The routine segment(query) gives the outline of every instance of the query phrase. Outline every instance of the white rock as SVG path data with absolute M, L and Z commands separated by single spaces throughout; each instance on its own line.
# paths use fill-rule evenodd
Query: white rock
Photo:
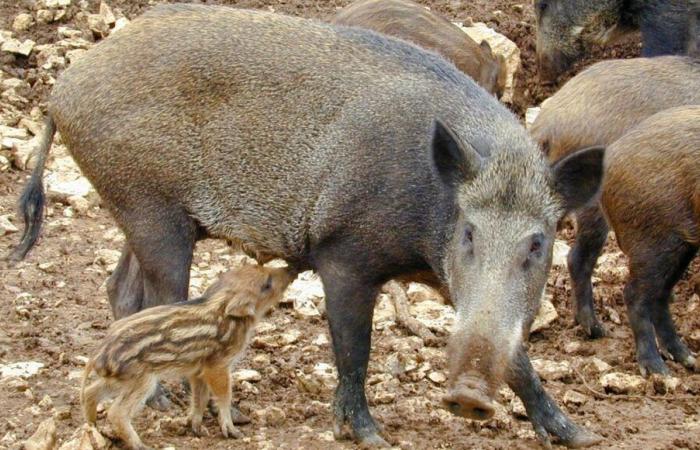
M 486 40 L 495 54 L 500 54 L 504 56 L 506 63 L 507 75 L 504 92 L 500 100 L 506 103 L 512 103 L 514 99 L 515 85 L 515 75 L 520 69 L 521 64 L 520 51 L 516 44 L 503 35 L 493 30 L 483 23 L 478 22 L 466 28 L 461 23 L 455 23 L 476 42 L 479 43 Z
M 319 346 L 319 347 L 324 346 L 329 344 L 329 340 L 326 334 L 320 333 L 312 342 L 312 344 Z
M 282 301 L 284 303 L 293 303 L 296 299 L 300 301 L 303 300 L 307 300 L 316 303 L 320 302 L 324 297 L 323 285 L 319 276 L 311 271 L 306 271 L 299 274 L 285 292 Z
M 16 32 L 20 32 L 28 30 L 34 23 L 34 21 L 31 15 L 32 14 L 22 13 L 17 15 L 13 21 L 12 25 L 12 29 Z
M 53 418 L 50 418 L 43 421 L 32 436 L 28 440 L 24 442 L 23 447 L 24 450 L 53 450 L 55 446 L 56 440 L 57 429 Z
M 311 317 L 320 316 L 321 314 L 315 304 L 310 299 L 306 298 L 295 298 L 293 302 L 293 308 L 296 314 L 300 317 Z
M 0 50 L 10 53 L 17 54 L 24 56 L 29 56 L 31 53 L 35 45 L 35 42 L 29 39 L 22 42 L 16 39 L 9 39 L 4 42 L 0 48 Z
M 19 128 L 4 126 L 0 126 L 0 138 L 6 138 L 27 139 L 29 138 L 29 134 L 27 130 L 23 128 Z M 3 89 L 15 88 L 14 81 L 17 79 L 10 79 L 8 80 L 4 80 L 2 84 Z M 16 80 L 21 83 L 22 80 Z
M 550 327 L 553 322 L 557 320 L 558 314 L 551 300 L 551 295 L 545 295 L 542 297 L 540 308 L 531 326 L 530 332 L 533 333 L 541 331 Z
M 87 14 L 87 23 L 90 30 L 94 33 L 102 37 L 106 37 L 109 33 L 109 26 L 101 15 L 97 14 Z
M 430 287 L 423 284 L 414 282 L 409 282 L 406 291 L 406 293 L 409 299 L 412 303 L 418 303 L 426 300 L 430 300 L 445 304 L 444 303 L 444 300 L 440 294 L 434 289 Z
M 0 378 L 18 377 L 25 378 L 29 378 L 37 374 L 44 366 L 42 362 L 29 361 L 27 362 L 19 362 L 0 365 Z
M 592 357 L 589 361 L 589 365 L 596 371 L 599 373 L 602 373 L 608 371 L 613 368 L 609 365 L 609 364 L 602 360 L 596 357 Z
M 116 19 L 112 11 L 108 4 L 102 1 L 99 7 L 99 14 L 107 25 L 112 25 L 116 23 Z
M 383 293 L 378 296 L 373 315 L 373 320 L 376 329 L 382 329 L 386 325 L 390 325 L 394 323 L 396 318 L 396 314 L 393 299 L 388 295 Z
M 539 107 L 531 107 L 526 110 L 525 119 L 525 124 L 527 129 L 529 129 L 532 125 L 536 119 L 540 112 L 541 108 Z
M 47 193 L 50 198 L 56 201 L 67 203 L 69 197 L 77 196 L 84 197 L 94 191 L 93 187 L 85 177 L 79 176 L 78 178 L 70 180 L 71 176 L 70 175 L 53 172 L 45 177 L 45 182 L 47 186 Z
M 67 202 L 73 209 L 75 211 L 80 214 L 84 214 L 87 213 L 90 207 L 90 202 L 86 198 L 81 196 L 76 195 L 68 197 Z
M 1 155 L 0 156 L 0 171 L 5 171 L 9 169 L 10 165 L 10 161 L 5 156 Z
M 72 1 L 73 0 L 42 0 L 41 3 L 46 8 L 61 8 L 66 7 L 71 5 Z
M 611 373 L 607 373 L 600 377 L 600 383 L 606 391 L 620 394 L 635 393 L 642 393 L 645 389 L 646 380 L 640 376 L 616 372 Z
M 43 24 L 47 24 L 53 22 L 55 19 L 55 12 L 54 10 L 44 9 L 39 9 L 36 14 L 36 18 L 37 22 Z
M 0 236 L 1 236 L 19 231 L 17 227 L 9 220 L 10 215 L 2 215 L 0 218 Z
M 280 343 L 283 345 L 288 345 L 296 343 L 300 339 L 302 332 L 297 329 L 292 329 L 286 332 L 285 332 L 280 335 Z
M 432 300 L 426 300 L 415 304 L 409 305 L 411 315 L 426 326 L 433 331 L 444 333 L 448 333 L 452 328 L 455 318 L 454 310 L 450 306 L 444 305 Z
M 520 418 L 527 418 L 527 413 L 524 405 L 521 399 L 516 396 L 514 396 L 511 400 L 509 409 L 514 416 Z
M 60 26 L 57 31 L 60 38 L 78 38 L 82 37 L 82 31 L 70 28 L 66 26 Z
M 263 423 L 268 426 L 273 427 L 281 425 L 285 422 L 286 418 L 286 414 L 282 409 L 275 406 L 269 406 L 263 409 L 258 410 L 253 413 L 255 417 Z
M 11 153 L 13 164 L 16 167 L 21 170 L 33 169 L 37 161 L 37 156 L 35 151 L 39 144 L 40 137 L 36 137 L 27 141 L 14 141 L 12 146 Z
M 428 373 L 428 378 L 433 382 L 437 384 L 443 384 L 446 382 L 447 378 L 445 374 L 441 372 L 435 371 Z
M 117 31 L 120 30 L 130 23 L 130 22 L 126 17 L 122 17 L 118 19 L 117 19 L 114 25 L 112 32 L 112 34 Z
M 239 382 L 247 381 L 250 382 L 259 382 L 262 378 L 260 372 L 250 369 L 242 369 L 235 371 L 232 375 L 234 381 Z
M 107 266 L 115 264 L 120 260 L 121 252 L 117 250 L 107 249 L 99 249 L 95 252 L 96 256 L 93 263 L 97 265 Z
M 567 259 L 570 249 L 569 245 L 564 241 L 556 239 L 554 243 L 553 248 L 552 265 L 554 266 L 567 267 Z
M 65 57 L 69 64 L 72 64 L 85 54 L 87 50 L 83 49 L 74 49 L 66 52 L 66 56 Z
M 576 391 L 572 390 L 567 390 L 564 394 L 563 399 L 563 403 L 567 405 L 579 406 L 584 404 L 588 401 L 588 397 Z
M 102 450 L 107 449 L 107 441 L 97 429 L 92 426 L 85 424 L 75 432 L 70 440 L 62 445 L 58 450 Z
M 548 381 L 555 381 L 568 378 L 572 375 L 573 371 L 570 363 L 566 360 L 556 361 L 541 359 L 533 359 L 531 362 L 533 367 L 540 377 Z

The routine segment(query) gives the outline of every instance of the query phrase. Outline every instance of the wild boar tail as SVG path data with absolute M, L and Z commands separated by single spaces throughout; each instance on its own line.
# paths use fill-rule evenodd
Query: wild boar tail
M 38 157 L 36 165 L 33 170 L 32 174 L 21 195 L 19 202 L 19 209 L 24 221 L 24 231 L 19 244 L 12 252 L 8 258 L 11 262 L 17 262 L 22 260 L 35 244 L 38 238 L 43 220 L 43 216 L 45 200 L 45 196 L 42 179 L 47 157 L 51 146 L 56 129 L 55 124 L 52 118 L 48 117 L 45 122 L 45 126 L 40 143 L 36 150 Z

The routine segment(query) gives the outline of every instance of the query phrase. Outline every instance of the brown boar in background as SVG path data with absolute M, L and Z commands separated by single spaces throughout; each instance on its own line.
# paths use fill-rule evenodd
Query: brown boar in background
M 150 308 L 115 322 L 86 367 L 81 394 L 81 402 L 86 420 L 95 423 L 97 403 L 110 395 L 116 399 L 106 414 L 117 435 L 132 449 L 146 449 L 130 422 L 155 388 L 159 379 L 168 376 L 183 376 L 188 378 L 192 393 L 190 419 L 193 432 L 200 435 L 203 413 L 211 393 L 215 398 L 219 413 L 219 421 L 224 437 L 241 437 L 240 433 L 233 424 L 230 412 L 231 392 L 230 366 L 246 347 L 256 324 L 281 298 L 284 291 L 293 278 L 288 269 L 271 269 L 255 265 L 249 265 L 226 273 L 197 300 Z M 87 380 L 93 371 L 100 377 L 87 387 Z
M 487 42 L 477 43 L 454 24 L 420 5 L 407 0 L 360 0 L 341 10 L 332 20 L 333 24 L 362 27 L 405 40 L 429 50 L 435 51 L 454 63 L 457 68 L 471 77 L 486 90 L 500 98 L 505 87 L 507 71 L 505 61 L 502 55 L 495 55 Z
M 606 173 L 602 190 L 602 207 L 623 251 L 629 258 L 629 278 L 624 290 L 624 298 L 636 342 L 637 358 L 642 374 L 655 373 L 668 374 L 669 370 L 661 357 L 659 347 L 674 360 L 691 370 L 700 368 L 691 352 L 677 334 L 669 308 L 674 287 L 696 254 L 700 243 L 700 106 L 694 105 L 669 109 L 652 116 L 635 127 L 608 148 L 605 162 Z

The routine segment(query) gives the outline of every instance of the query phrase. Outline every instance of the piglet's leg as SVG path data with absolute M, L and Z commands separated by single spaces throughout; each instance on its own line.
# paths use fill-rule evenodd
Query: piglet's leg
M 209 399 L 209 389 L 203 380 L 195 376 L 189 378 L 189 382 L 191 391 L 190 422 L 193 433 L 198 436 L 205 435 L 206 433 L 206 428 L 203 428 L 202 423 L 203 415 Z
M 202 369 L 201 379 L 204 380 L 214 397 L 219 413 L 219 421 L 223 435 L 228 438 L 239 438 L 243 436 L 241 432 L 235 427 L 232 421 L 230 407 L 232 394 L 231 393 L 231 378 L 230 371 L 228 366 Z
M 156 385 L 156 378 L 148 375 L 128 381 L 124 383 L 122 392 L 113 403 L 108 412 L 108 419 L 117 435 L 124 441 L 127 447 L 133 450 L 146 450 L 150 448 L 145 446 L 132 426 L 131 419 L 143 406 L 146 398 L 152 393 Z

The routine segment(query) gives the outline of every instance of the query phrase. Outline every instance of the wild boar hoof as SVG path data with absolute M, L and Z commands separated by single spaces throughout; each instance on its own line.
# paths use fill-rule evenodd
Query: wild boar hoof
M 371 431 L 365 434 L 361 432 L 356 432 L 355 437 L 358 442 L 362 447 L 375 448 L 387 448 L 391 446 L 387 441 L 380 437 L 378 433 Z
M 230 409 L 231 409 L 232 422 L 236 425 L 242 425 L 249 424 L 251 421 L 250 417 L 241 412 L 237 407 L 232 405 Z
M 598 320 L 594 319 L 590 324 L 582 324 L 584 331 L 589 339 L 599 339 L 607 336 L 608 334 L 605 328 Z
M 671 374 L 667 366 L 663 361 L 660 356 L 657 355 L 656 357 L 642 358 L 638 358 L 640 370 L 642 376 L 647 377 L 653 374 L 659 374 L 665 376 Z
M 595 433 L 590 431 L 583 428 L 580 428 L 577 433 L 575 433 L 573 437 L 565 442 L 560 442 L 564 445 L 570 448 L 582 448 L 592 446 L 598 444 L 603 441 L 603 437 Z
M 243 434 L 231 423 L 225 423 L 221 425 L 222 433 L 225 438 L 239 439 L 243 437 Z

